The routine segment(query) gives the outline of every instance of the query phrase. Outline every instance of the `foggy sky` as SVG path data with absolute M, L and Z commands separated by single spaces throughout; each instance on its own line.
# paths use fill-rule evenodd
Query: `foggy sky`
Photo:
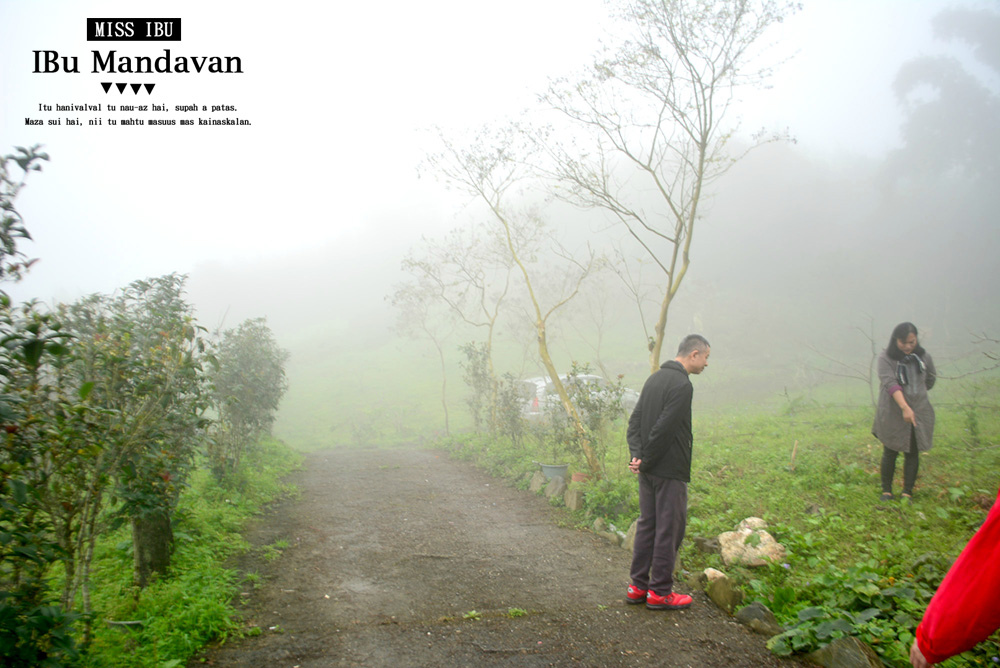
M 191 272 L 201 263 L 265 263 L 325 244 L 350 245 L 366 256 L 387 233 L 417 237 L 422 230 L 450 228 L 455 204 L 432 179 L 417 180 L 416 167 L 428 146 L 424 128 L 473 126 L 515 113 L 531 102 L 548 77 L 568 74 L 586 62 L 600 35 L 602 3 L 558 0 L 479 5 L 451 0 L 318 9 L 310 3 L 282 5 L 287 21 L 276 24 L 267 12 L 245 12 L 236 5 L 181 3 L 171 7 L 184 21 L 184 40 L 173 44 L 174 53 L 241 56 L 246 73 L 235 78 L 151 74 L 159 87 L 151 99 L 170 105 L 194 102 L 235 104 L 255 125 L 237 131 L 119 128 L 25 127 L 22 120 L 41 102 L 111 102 L 96 86 L 101 74 L 31 74 L 33 48 L 85 55 L 97 44 L 82 40 L 84 17 L 122 15 L 130 3 L 12 2 L 0 6 L 0 77 L 4 81 L 0 133 L 6 147 L 42 143 L 54 159 L 43 174 L 34 176 L 18 202 L 36 240 L 29 252 L 42 260 L 18 291 L 18 295 L 67 299 L 94 290 L 110 290 L 138 278 L 174 271 Z M 876 156 L 898 142 L 899 113 L 889 86 L 903 60 L 935 49 L 927 21 L 944 2 L 816 0 L 775 33 L 774 60 L 790 57 L 773 79 L 773 89 L 741 107 L 747 129 L 788 127 L 806 150 L 829 154 L 844 152 Z M 159 54 L 162 43 L 129 48 Z

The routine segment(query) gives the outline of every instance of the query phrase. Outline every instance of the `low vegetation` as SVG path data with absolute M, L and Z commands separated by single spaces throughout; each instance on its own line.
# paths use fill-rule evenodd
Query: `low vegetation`
M 175 521 L 175 549 L 172 567 L 167 576 L 156 578 L 141 592 L 132 582 L 130 565 L 132 546 L 127 530 L 100 537 L 95 554 L 93 616 L 95 620 L 92 642 L 76 664 L 83 668 L 158 668 L 187 665 L 187 660 L 208 642 L 244 633 L 239 611 L 232 603 L 241 588 L 254 587 L 260 577 L 251 573 L 243 577 L 229 565 L 234 557 L 250 549 L 241 534 L 247 521 L 266 504 L 291 492 L 281 480 L 301 459 L 280 442 L 268 440 L 246 454 L 244 484 L 238 489 L 225 488 L 204 466 L 195 473 L 190 488 L 181 494 Z M 61 576 L 55 573 L 53 583 Z

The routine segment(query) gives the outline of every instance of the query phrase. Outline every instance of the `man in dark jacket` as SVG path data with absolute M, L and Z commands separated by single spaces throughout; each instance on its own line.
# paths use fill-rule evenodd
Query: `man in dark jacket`
M 685 534 L 687 505 L 687 484 L 690 479 L 693 437 L 691 423 L 692 386 L 688 375 L 701 373 L 708 365 L 710 345 L 702 335 L 692 334 L 682 340 L 675 359 L 667 362 L 647 379 L 628 424 L 627 437 L 631 458 L 629 469 L 638 475 L 640 511 L 635 537 L 631 570 L 631 584 L 628 588 L 626 602 L 636 604 L 645 603 L 647 608 L 656 610 L 685 608 L 691 605 L 692 597 L 672 592 L 673 572 L 679 547 Z

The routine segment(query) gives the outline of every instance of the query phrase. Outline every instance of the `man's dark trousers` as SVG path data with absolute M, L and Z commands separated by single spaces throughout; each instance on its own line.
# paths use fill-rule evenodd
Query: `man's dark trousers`
M 672 591 L 674 569 L 678 551 L 685 534 L 687 503 L 687 483 L 679 480 L 664 478 L 641 472 L 637 475 L 639 479 L 639 491 L 640 513 L 635 536 L 631 574 L 632 584 L 639 588 L 654 591 L 657 595 L 666 596 Z

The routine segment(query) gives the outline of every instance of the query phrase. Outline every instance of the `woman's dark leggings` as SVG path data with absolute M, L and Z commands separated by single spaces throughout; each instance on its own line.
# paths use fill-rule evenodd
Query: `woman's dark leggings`
M 904 453 L 903 482 L 903 494 L 912 494 L 919 467 L 919 453 L 917 447 L 915 432 L 911 429 L 910 450 Z M 883 493 L 891 493 L 898 452 L 883 446 L 883 454 L 881 462 L 881 484 Z

